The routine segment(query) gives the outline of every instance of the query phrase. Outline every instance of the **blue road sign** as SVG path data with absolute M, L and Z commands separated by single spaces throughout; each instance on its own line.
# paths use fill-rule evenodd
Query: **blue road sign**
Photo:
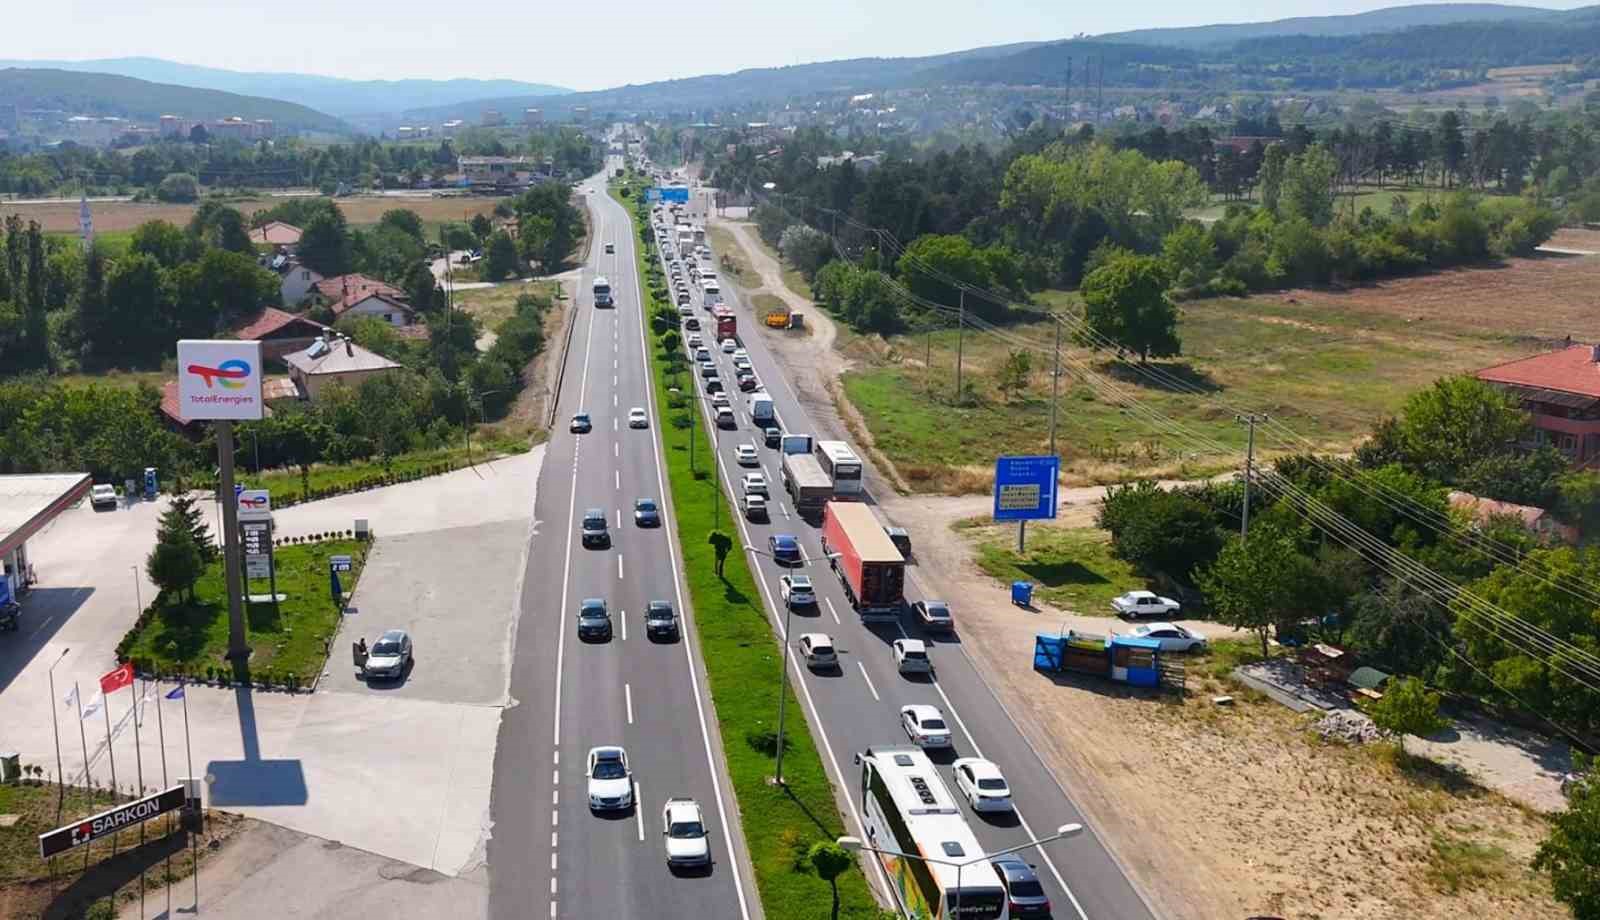
M 647 200 L 652 202 L 660 200 L 661 192 L 659 188 L 655 187 L 648 188 L 646 194 Z
M 1052 519 L 1056 517 L 1057 479 L 1059 471 L 1059 458 L 1054 456 L 1002 456 L 996 460 L 994 502 L 994 519 L 998 521 Z
M 688 188 L 685 186 L 666 186 L 656 189 L 662 202 L 667 202 L 688 203 Z

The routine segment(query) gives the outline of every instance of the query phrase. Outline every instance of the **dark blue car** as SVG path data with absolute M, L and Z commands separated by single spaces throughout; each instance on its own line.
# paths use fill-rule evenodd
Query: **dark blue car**
M 799 565 L 802 561 L 801 549 L 797 539 L 793 535 L 785 534 L 774 534 L 769 539 L 769 550 L 774 560 L 781 564 L 788 565 Z

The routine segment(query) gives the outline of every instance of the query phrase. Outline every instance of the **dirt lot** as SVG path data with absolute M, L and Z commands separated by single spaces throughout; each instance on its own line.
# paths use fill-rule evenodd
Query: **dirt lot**
M 491 198 L 432 198 L 349 197 L 336 200 L 351 225 L 375 224 L 384 211 L 398 208 L 414 210 L 425 222 L 468 220 L 477 214 L 491 212 L 498 200 Z M 99 202 L 91 205 L 96 232 L 129 231 L 147 221 L 160 219 L 180 225 L 186 224 L 196 209 L 197 205 L 185 204 L 122 202 Z M 38 220 L 46 232 L 78 232 L 79 203 L 59 202 L 19 205 L 0 202 L 0 218 L 12 213 L 18 214 L 25 220 Z M 269 198 L 231 200 L 226 203 L 248 216 L 255 211 L 270 208 L 287 199 Z
M 1422 331 L 1470 331 L 1500 335 L 1512 340 L 1525 339 L 1531 351 L 1539 341 L 1559 340 L 1570 334 L 1577 341 L 1600 341 L 1600 315 L 1594 310 L 1593 293 L 1600 285 L 1600 256 L 1541 255 L 1533 258 L 1509 260 L 1503 267 L 1458 269 L 1389 281 L 1340 292 L 1301 289 L 1288 294 L 1311 307 L 1398 318 Z M 1600 252 L 1600 231 L 1566 229 L 1558 232 L 1548 245 L 1566 249 Z

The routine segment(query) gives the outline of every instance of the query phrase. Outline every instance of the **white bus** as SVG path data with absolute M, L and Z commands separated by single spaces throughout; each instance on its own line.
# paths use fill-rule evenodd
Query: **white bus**
M 887 875 L 901 913 L 912 920 L 1002 920 L 1010 915 L 1005 890 L 962 814 L 957 800 L 951 795 L 928 756 L 915 746 L 865 750 L 854 758 L 862 769 L 860 792 L 868 847 L 938 858 L 944 863 L 874 854 Z M 964 863 L 958 874 L 956 866 L 945 863 Z
M 593 284 L 594 303 L 596 307 L 608 307 L 613 306 L 610 282 L 603 276 L 597 276 Z
M 835 497 L 848 498 L 858 497 L 863 490 L 862 479 L 862 463 L 845 441 L 817 441 L 814 451 L 821 465 L 832 481 Z

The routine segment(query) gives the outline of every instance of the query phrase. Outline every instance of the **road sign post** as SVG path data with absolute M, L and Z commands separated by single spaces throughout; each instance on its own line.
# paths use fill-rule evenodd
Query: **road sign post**
M 1004 456 L 997 459 L 995 472 L 994 517 L 996 521 L 1017 521 L 1019 525 L 1018 538 L 1018 553 L 1025 552 L 1025 527 L 1028 520 L 1052 519 L 1056 518 L 1057 482 L 1059 471 L 1059 456 Z

